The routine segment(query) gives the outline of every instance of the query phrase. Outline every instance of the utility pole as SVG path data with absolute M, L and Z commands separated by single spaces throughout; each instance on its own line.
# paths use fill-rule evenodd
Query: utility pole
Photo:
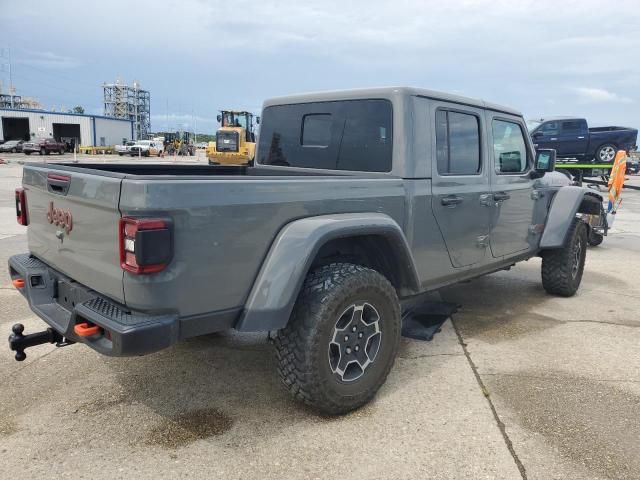
M 14 109 L 14 95 L 15 91 L 13 86 L 12 75 L 11 49 L 9 46 L 8 50 L 9 72 L 9 90 L 11 106 L 11 109 Z
M 194 125 L 194 145 L 197 144 L 197 119 L 195 115 L 194 114 L 194 110 L 192 107 L 192 118 Z

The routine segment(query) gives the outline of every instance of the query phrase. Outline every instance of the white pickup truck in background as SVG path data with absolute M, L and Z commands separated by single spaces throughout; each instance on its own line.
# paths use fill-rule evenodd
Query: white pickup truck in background
M 115 145 L 115 150 L 118 155 L 122 156 L 129 153 L 129 150 L 131 146 L 135 145 L 135 141 L 128 141 L 123 144 L 119 145 Z
M 139 140 L 129 147 L 128 148 L 127 153 L 132 156 L 161 156 L 164 151 L 164 145 L 162 141 L 158 140 Z

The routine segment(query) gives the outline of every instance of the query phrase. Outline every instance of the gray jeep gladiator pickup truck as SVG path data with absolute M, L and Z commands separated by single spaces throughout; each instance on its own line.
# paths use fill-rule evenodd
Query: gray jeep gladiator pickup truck
M 342 414 L 369 402 L 386 379 L 399 348 L 402 303 L 428 291 L 510 267 L 516 262 L 542 256 L 542 286 L 553 295 L 570 296 L 578 290 L 583 271 L 589 227 L 580 214 L 600 214 L 602 198 L 592 190 L 569 185 L 564 175 L 554 173 L 554 150 L 534 151 L 521 114 L 509 108 L 457 96 L 414 88 L 381 88 L 291 96 L 266 101 L 255 166 L 26 164 L 16 200 L 18 222 L 27 226 L 29 252 L 9 258 L 9 274 L 32 308 L 51 328 L 26 336 L 18 323 L 9 342 L 19 361 L 25 358 L 24 349 L 40 343 L 83 343 L 106 355 L 125 356 L 155 352 L 185 338 L 231 329 L 242 332 L 271 331 L 282 379 L 295 397 L 325 414 Z

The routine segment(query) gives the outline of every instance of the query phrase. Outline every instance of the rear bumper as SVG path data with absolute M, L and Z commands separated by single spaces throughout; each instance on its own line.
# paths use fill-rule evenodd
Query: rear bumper
M 9 260 L 9 269 L 12 279 L 23 278 L 25 285 L 18 290 L 26 297 L 32 310 L 50 326 L 69 340 L 86 344 L 100 353 L 111 356 L 130 356 L 146 354 L 160 350 L 170 346 L 180 338 L 180 320 L 176 314 L 150 315 L 140 312 L 135 312 L 104 297 L 58 272 L 36 258 L 26 254 L 12 256 Z M 101 327 L 100 333 L 86 337 L 77 336 L 74 330 L 75 325 L 88 322 Z

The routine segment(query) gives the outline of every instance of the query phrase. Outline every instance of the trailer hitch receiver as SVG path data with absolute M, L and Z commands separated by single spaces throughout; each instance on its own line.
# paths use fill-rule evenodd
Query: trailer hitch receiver
M 24 325 L 17 323 L 12 326 L 12 333 L 9 337 L 9 344 L 10 350 L 15 351 L 15 359 L 18 361 L 23 361 L 27 358 L 24 349 L 42 344 L 51 343 L 55 343 L 57 347 L 65 346 L 74 343 L 66 339 L 59 333 L 52 328 L 48 328 L 44 331 L 26 335 L 23 335 L 24 329 Z

